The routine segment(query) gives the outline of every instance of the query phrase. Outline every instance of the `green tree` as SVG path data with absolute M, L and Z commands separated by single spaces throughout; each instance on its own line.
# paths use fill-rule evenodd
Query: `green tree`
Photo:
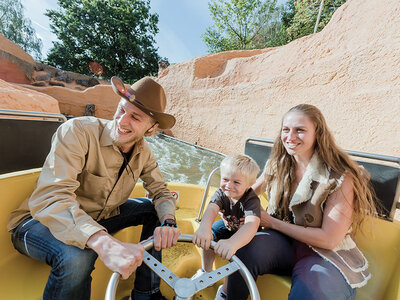
M 209 8 L 214 24 L 206 30 L 202 37 L 207 46 L 209 52 L 217 52 L 229 50 L 248 49 L 264 48 L 268 46 L 274 46 L 280 39 L 279 35 L 282 30 L 280 19 L 280 8 L 276 6 L 276 0 L 211 0 L 208 4 Z
M 287 29 L 287 41 L 289 42 L 293 40 L 313 33 L 319 10 L 321 0 L 291 0 L 287 2 L 286 12 L 282 20 Z M 325 0 L 317 30 L 318 31 L 322 30 L 330 20 L 335 10 L 347 1 L 345 0 Z
M 50 18 L 52 31 L 56 34 L 59 41 L 53 43 L 53 47 L 49 52 L 46 62 L 62 69 L 77 72 L 83 74 L 90 74 L 89 63 L 93 61 L 99 63 L 103 68 L 103 77 L 108 78 L 116 74 L 127 81 L 133 81 L 147 75 L 156 73 L 158 69 L 158 61 L 159 57 L 154 46 L 154 37 L 158 30 L 158 14 L 150 14 L 150 0 L 57 0 L 61 10 L 47 10 L 46 15 Z
M 0 0 L 0 33 L 4 35 L 6 38 L 22 47 L 23 50 L 31 54 L 35 59 L 40 60 L 41 58 L 42 41 L 38 38 L 30 20 L 24 18 L 24 8 L 20 1 L 21 0 Z

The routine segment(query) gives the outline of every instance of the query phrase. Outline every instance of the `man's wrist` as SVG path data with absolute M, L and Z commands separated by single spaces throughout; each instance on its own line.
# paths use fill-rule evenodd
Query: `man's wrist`
M 167 218 L 161 223 L 161 227 L 165 226 L 177 228 L 177 224 L 175 218 Z
M 109 236 L 105 230 L 100 230 L 90 236 L 86 243 L 86 245 L 87 247 L 92 249 L 95 250 L 103 243 L 105 239 L 109 238 Z

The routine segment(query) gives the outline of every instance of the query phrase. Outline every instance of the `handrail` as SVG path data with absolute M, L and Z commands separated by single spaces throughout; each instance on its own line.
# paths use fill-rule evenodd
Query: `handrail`
M 203 212 L 205 205 L 206 200 L 208 196 L 210 186 L 212 177 L 220 168 L 219 166 L 212 171 L 211 172 L 208 178 L 203 196 L 201 204 L 199 211 L 198 217 L 195 219 L 197 222 L 201 222 Z
M 266 143 L 273 144 L 274 142 L 274 140 L 272 139 L 261 138 L 253 137 L 248 137 L 247 139 L 246 137 L 245 144 L 249 141 L 256 141 Z
M 46 118 L 57 119 L 58 121 L 65 122 L 67 121 L 67 118 L 62 114 L 53 113 L 45 112 L 24 111 L 20 110 L 16 110 L 0 109 L 0 115 L 17 116 L 25 116 L 39 118 Z

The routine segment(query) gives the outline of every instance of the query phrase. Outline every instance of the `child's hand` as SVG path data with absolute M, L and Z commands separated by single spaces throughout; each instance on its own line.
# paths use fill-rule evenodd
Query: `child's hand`
M 213 251 L 224 259 L 228 260 L 235 254 L 237 250 L 232 243 L 228 240 L 219 240 L 216 245 Z
M 211 242 L 213 239 L 212 230 L 201 226 L 200 227 L 194 234 L 193 237 L 192 242 L 199 247 L 203 248 L 203 249 L 207 250 L 210 248 Z

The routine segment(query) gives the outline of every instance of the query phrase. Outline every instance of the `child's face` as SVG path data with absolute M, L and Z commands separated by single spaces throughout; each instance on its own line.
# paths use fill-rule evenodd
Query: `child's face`
M 220 186 L 224 193 L 229 197 L 235 200 L 239 200 L 243 195 L 251 186 L 248 181 L 246 177 L 242 174 L 238 172 L 233 171 L 229 169 L 221 169 L 221 179 Z

